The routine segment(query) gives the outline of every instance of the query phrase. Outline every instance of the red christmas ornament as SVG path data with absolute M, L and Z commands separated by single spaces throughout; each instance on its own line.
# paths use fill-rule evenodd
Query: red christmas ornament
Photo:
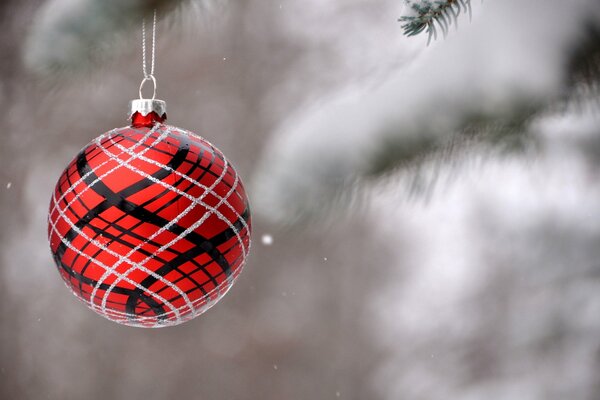
M 113 321 L 132 326 L 155 327 L 175 325 L 194 318 L 215 304 L 231 287 L 243 268 L 250 246 L 251 223 L 249 206 L 244 187 L 236 171 L 219 150 L 205 140 L 188 131 L 164 124 L 166 118 L 165 103 L 159 100 L 134 100 L 131 104 L 132 125 L 105 133 L 91 142 L 69 164 L 59 179 L 50 203 L 48 235 L 53 256 L 60 273 L 69 288 L 95 312 Z

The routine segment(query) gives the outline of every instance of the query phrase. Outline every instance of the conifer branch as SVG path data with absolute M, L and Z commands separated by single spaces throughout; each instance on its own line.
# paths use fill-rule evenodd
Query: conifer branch
M 428 31 L 428 45 L 432 39 L 437 39 L 439 31 L 445 36 L 448 32 L 449 28 L 453 23 L 456 27 L 458 16 L 462 13 L 467 11 L 471 18 L 471 7 L 470 0 L 425 0 L 414 2 L 411 0 L 405 0 L 406 4 L 410 6 L 415 15 L 409 15 L 403 16 L 397 21 L 402 22 L 402 28 L 406 36 L 414 36 L 419 34 L 424 31 Z

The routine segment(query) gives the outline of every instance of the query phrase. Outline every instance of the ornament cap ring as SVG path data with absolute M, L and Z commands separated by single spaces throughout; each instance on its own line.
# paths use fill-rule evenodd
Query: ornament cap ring
M 155 100 L 156 96 L 157 88 L 157 83 L 156 79 L 153 75 L 149 74 L 151 75 L 146 75 L 141 82 L 139 89 L 139 98 L 140 100 L 144 99 L 142 92 L 143 87 L 146 82 L 151 81 L 153 84 L 153 94 L 151 100 Z
M 141 114 L 142 116 L 146 116 L 152 112 L 155 112 L 159 117 L 163 117 L 166 113 L 166 102 L 162 100 L 156 99 L 137 99 L 129 101 L 129 112 L 128 116 L 131 117 L 137 112 Z

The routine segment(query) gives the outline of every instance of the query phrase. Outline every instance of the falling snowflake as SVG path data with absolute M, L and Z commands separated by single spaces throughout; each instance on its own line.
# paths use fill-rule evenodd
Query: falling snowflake
M 269 246 L 273 244 L 273 238 L 272 236 L 268 234 L 264 234 L 261 238 L 262 244 L 266 246 Z

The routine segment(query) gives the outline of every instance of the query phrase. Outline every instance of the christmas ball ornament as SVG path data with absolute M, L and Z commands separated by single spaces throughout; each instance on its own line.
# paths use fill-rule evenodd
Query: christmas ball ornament
M 130 104 L 131 125 L 107 132 L 84 147 L 65 169 L 58 181 L 50 202 L 48 233 L 52 253 L 61 276 L 73 293 L 97 313 L 113 321 L 131 326 L 156 327 L 175 325 L 194 318 L 214 305 L 231 287 L 243 268 L 250 246 L 251 221 L 248 200 L 241 180 L 235 169 L 220 151 L 206 140 L 188 131 L 165 124 L 166 106 L 162 100 L 145 99 L 139 98 Z

